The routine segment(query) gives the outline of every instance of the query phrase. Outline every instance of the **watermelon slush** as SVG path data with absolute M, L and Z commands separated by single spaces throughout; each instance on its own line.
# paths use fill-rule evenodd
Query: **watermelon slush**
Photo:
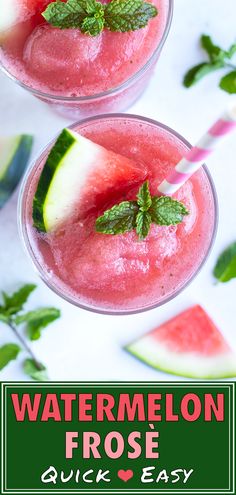
M 139 96 L 146 86 L 169 30 L 172 14 L 172 0 L 151 0 L 158 9 L 158 15 L 149 21 L 146 27 L 133 32 L 122 33 L 105 30 L 99 35 L 94 37 L 80 33 L 80 29 L 66 29 L 62 30 L 54 28 L 45 21 L 41 14 L 50 0 L 9 0 L 10 4 L 15 1 L 18 6 L 13 26 L 0 35 L 0 64 L 7 73 L 27 89 L 59 111 L 73 118 L 110 112 L 124 109 L 131 105 Z
M 96 172 L 96 164 L 90 180 L 85 183 L 80 194 L 80 202 L 82 206 L 71 221 L 56 233 L 50 234 L 38 233 L 33 226 L 32 215 L 32 205 L 39 178 L 50 148 L 46 150 L 28 174 L 23 185 L 21 204 L 21 222 L 24 241 L 34 263 L 46 283 L 61 296 L 80 307 L 100 312 L 119 314 L 143 311 L 161 305 L 179 293 L 190 281 L 199 270 L 208 254 L 215 235 L 217 212 L 215 192 L 208 172 L 202 167 L 175 195 L 176 199 L 183 202 L 190 212 L 179 225 L 169 227 L 153 225 L 147 238 L 141 242 L 134 231 L 119 235 L 108 235 L 95 232 L 95 222 L 97 217 L 114 204 L 125 199 L 133 200 L 144 180 L 149 179 L 151 193 L 156 195 L 158 185 L 176 164 L 189 146 L 186 141 L 169 128 L 149 119 L 129 115 L 113 114 L 115 115 L 91 118 L 74 125 L 73 129 L 94 142 L 124 157 L 117 170 L 105 166 L 102 171 Z M 132 159 L 132 167 L 127 159 Z

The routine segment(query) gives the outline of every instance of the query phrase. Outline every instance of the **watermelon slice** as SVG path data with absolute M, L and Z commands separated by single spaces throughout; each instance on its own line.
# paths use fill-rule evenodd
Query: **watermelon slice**
M 1 7 L 0 8 L 0 45 L 9 52 L 12 57 L 22 56 L 22 53 L 24 46 L 26 40 L 31 33 L 38 24 L 44 22 L 44 20 L 41 14 L 45 9 L 50 0 L 0 0 Z
M 4 31 L 9 29 L 17 23 L 25 21 L 36 14 L 44 11 L 46 6 L 51 0 L 9 0 L 1 2 L 0 31 Z
M 83 218 L 92 211 L 97 211 L 108 202 L 113 201 L 117 194 L 123 194 L 132 187 L 145 179 L 146 175 L 145 167 L 137 164 L 125 156 L 119 155 L 68 129 L 64 129 L 51 150 L 39 180 L 33 203 L 33 216 L 34 226 L 41 232 L 52 232 L 56 231 L 69 222 Z
M 176 375 L 193 378 L 206 379 L 228 378 L 236 376 L 236 355 L 228 345 L 223 336 L 210 318 L 201 306 L 197 305 L 185 311 L 126 347 L 129 352 L 154 368 Z

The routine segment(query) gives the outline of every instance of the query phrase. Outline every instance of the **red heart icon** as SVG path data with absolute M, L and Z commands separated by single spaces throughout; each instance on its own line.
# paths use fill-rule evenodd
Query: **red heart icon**
M 123 469 L 119 470 L 117 474 L 120 479 L 125 482 L 126 482 L 133 477 L 134 474 L 132 470 L 121 470 Z

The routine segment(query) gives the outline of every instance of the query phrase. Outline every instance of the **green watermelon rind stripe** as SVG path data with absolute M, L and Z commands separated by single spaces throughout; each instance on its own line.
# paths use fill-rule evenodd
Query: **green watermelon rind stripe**
M 33 136 L 24 134 L 17 137 L 13 140 L 14 144 L 13 151 L 7 167 L 4 167 L 4 171 L 1 175 L 0 182 L 0 208 L 4 205 L 7 200 L 15 190 L 27 166 L 31 151 L 33 142 Z
M 2 181 L 7 173 L 8 169 L 11 164 L 15 154 L 17 152 L 19 145 L 21 141 L 22 136 L 20 134 L 19 136 L 15 136 L 9 139 L 11 148 L 9 155 L 6 159 L 5 164 L 2 160 L 2 156 L 0 159 L 0 182 Z
M 59 136 L 55 144 L 51 150 L 48 156 L 47 160 L 45 164 L 38 183 L 35 195 L 33 201 L 33 224 L 35 228 L 39 231 L 43 232 L 47 232 L 44 217 L 44 206 L 47 196 L 49 190 L 55 173 L 60 165 L 65 156 L 69 151 L 75 142 L 76 140 L 72 133 L 66 129 L 64 129 Z M 58 203 L 60 202 L 60 198 L 58 198 Z
M 152 368 L 171 375 L 188 378 L 195 379 L 202 379 L 206 380 L 209 379 L 216 380 L 221 378 L 224 379 L 231 378 L 235 378 L 236 376 L 236 368 L 234 373 L 232 372 L 229 373 L 216 376 L 217 375 L 208 375 L 202 376 L 191 374 L 186 373 L 188 372 L 182 372 L 178 370 L 178 374 L 174 369 L 169 369 L 165 367 L 160 364 L 155 364 L 147 359 L 145 356 L 135 350 L 133 346 L 135 345 L 135 342 L 124 347 L 124 350 L 131 354 L 140 361 L 141 361 L 147 365 Z M 184 355 L 183 358 L 184 360 Z

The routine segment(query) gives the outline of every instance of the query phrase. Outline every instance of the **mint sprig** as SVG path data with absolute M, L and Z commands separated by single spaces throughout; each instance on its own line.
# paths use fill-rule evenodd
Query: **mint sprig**
M 96 231 L 99 233 L 116 235 L 125 233 L 135 229 L 140 241 L 146 238 L 150 230 L 151 224 L 153 223 L 164 226 L 175 225 L 181 223 L 184 216 L 190 214 L 184 205 L 184 204 L 170 197 L 164 196 L 151 196 L 148 181 L 146 181 L 140 188 L 137 195 L 137 201 L 124 201 L 114 206 L 110 209 L 105 211 L 103 215 L 97 218 L 96 223 Z
M 113 0 L 107 4 L 103 4 L 96 0 L 68 0 L 65 2 L 58 0 L 55 2 L 50 3 L 42 14 L 46 21 L 55 27 L 62 29 L 66 29 L 70 28 L 79 29 L 84 33 L 92 36 L 96 36 L 106 28 L 112 31 L 125 32 L 137 30 L 146 26 L 149 20 L 158 14 L 156 7 L 148 2 L 141 0 Z
M 214 44 L 210 36 L 206 35 L 202 35 L 200 40 L 202 48 L 204 49 L 208 56 L 208 61 L 205 61 L 192 68 L 185 74 L 183 82 L 184 86 L 188 88 L 194 85 L 204 77 L 209 74 L 220 69 L 227 68 L 234 69 L 225 76 L 220 80 L 219 87 L 225 91 L 229 93 L 236 93 L 236 67 L 231 62 L 232 58 L 236 52 L 236 43 L 231 45 L 227 51 L 218 46 Z
M 24 325 L 26 332 L 26 334 L 30 340 L 37 340 L 41 335 L 41 330 L 60 317 L 60 311 L 55 308 L 42 308 L 27 312 L 23 312 L 24 306 L 30 295 L 36 288 L 36 286 L 32 284 L 27 284 L 22 287 L 11 295 L 9 295 L 2 291 L 2 303 L 0 306 L 0 323 L 3 323 L 10 328 L 24 349 L 30 357 L 30 359 L 26 359 L 23 364 L 23 369 L 27 375 L 36 380 L 46 380 L 47 378 L 46 368 L 43 364 L 39 362 L 37 358 L 20 331 L 18 327 Z M 14 343 L 9 343 L 0 347 L 0 370 L 4 368 L 10 361 L 16 359 L 21 350 L 20 346 Z

